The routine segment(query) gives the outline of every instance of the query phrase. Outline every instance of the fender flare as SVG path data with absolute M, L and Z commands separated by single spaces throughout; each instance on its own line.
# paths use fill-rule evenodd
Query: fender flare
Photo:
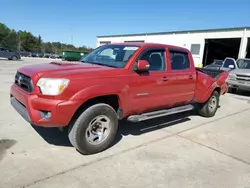
M 123 109 L 125 108 L 126 110 L 128 103 L 127 105 L 124 101 L 128 98 L 127 92 L 128 94 L 128 86 L 124 86 L 126 87 L 119 85 L 106 84 L 104 85 L 95 85 L 88 87 L 85 88 L 79 91 L 72 96 L 70 100 L 73 100 L 82 101 L 82 104 L 87 101 L 94 98 L 103 96 L 112 95 L 116 95 L 118 96 L 118 100 L 119 106 Z

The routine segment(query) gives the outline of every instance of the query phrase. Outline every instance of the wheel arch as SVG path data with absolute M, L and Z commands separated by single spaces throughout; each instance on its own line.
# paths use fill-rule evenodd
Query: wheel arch
M 118 113 L 119 113 L 120 105 L 120 97 L 116 94 L 107 94 L 109 95 L 96 96 L 92 98 L 89 99 L 81 104 L 78 108 L 74 114 L 71 119 L 70 124 L 72 124 L 81 113 L 86 109 L 91 106 L 95 104 L 102 103 L 108 104 L 109 105 Z

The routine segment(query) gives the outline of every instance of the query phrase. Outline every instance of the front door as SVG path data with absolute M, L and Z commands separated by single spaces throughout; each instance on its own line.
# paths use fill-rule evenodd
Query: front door
M 134 74 L 130 83 L 131 91 L 130 95 L 131 99 L 131 111 L 138 113 L 155 110 L 157 109 L 166 107 L 168 103 L 167 99 L 168 89 L 167 74 L 166 69 L 167 71 L 166 60 L 166 49 L 162 48 L 163 49 L 147 49 L 139 56 L 138 60 L 146 60 L 150 63 L 149 72 L 143 73 L 138 73 L 134 72 Z
M 222 68 L 221 66 L 221 70 L 225 71 L 229 71 L 237 68 L 237 65 L 235 59 L 231 58 L 226 58 L 223 63 Z

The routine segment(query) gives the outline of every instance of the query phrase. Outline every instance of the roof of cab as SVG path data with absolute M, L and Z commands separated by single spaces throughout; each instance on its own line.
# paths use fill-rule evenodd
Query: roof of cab
M 189 50 L 183 47 L 172 45 L 167 44 L 155 43 L 135 42 L 127 42 L 122 43 L 111 43 L 106 45 L 124 45 L 131 46 L 146 47 L 157 47 L 172 48 L 181 50 L 185 51 L 189 51 Z

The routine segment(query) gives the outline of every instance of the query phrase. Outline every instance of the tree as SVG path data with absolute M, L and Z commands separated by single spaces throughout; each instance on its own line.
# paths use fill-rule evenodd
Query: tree
M 3 47 L 10 48 L 15 50 L 24 51 L 34 52 L 55 53 L 61 53 L 62 51 L 69 50 L 78 51 L 88 53 L 94 49 L 90 48 L 85 47 L 87 46 L 78 47 L 78 48 L 71 44 L 66 44 L 58 42 L 43 42 L 42 37 L 39 35 L 38 37 L 34 36 L 31 32 L 25 31 L 16 31 L 13 29 L 8 28 L 5 24 L 1 23 L 0 24 L 0 46 Z

